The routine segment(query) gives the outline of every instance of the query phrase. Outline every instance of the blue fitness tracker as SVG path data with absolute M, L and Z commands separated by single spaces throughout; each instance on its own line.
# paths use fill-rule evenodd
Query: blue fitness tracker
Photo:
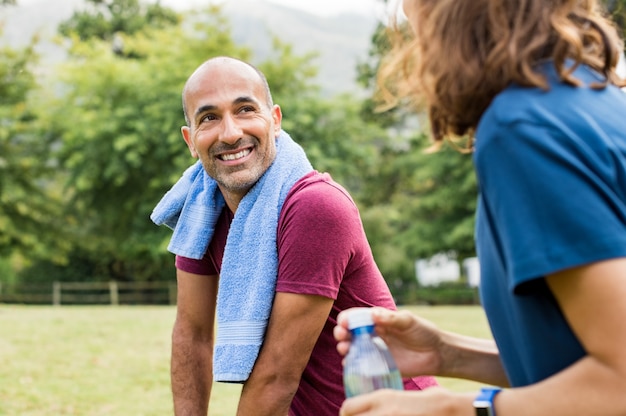
M 475 410 L 476 416 L 496 416 L 495 410 L 493 406 L 493 401 L 495 397 L 501 390 L 500 388 L 482 388 L 479 395 L 476 398 L 473 403 Z

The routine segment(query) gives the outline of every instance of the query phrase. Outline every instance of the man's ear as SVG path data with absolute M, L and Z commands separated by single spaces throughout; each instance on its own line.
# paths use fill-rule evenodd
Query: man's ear
M 192 157 L 194 158 L 198 158 L 198 154 L 193 143 L 191 136 L 191 131 L 189 127 L 190 126 L 181 126 L 181 131 L 183 138 L 189 149 Z
M 275 105 L 272 109 L 272 116 L 274 123 L 274 131 L 275 137 L 278 137 L 280 133 L 281 129 L 282 116 L 282 112 L 281 109 L 279 105 Z

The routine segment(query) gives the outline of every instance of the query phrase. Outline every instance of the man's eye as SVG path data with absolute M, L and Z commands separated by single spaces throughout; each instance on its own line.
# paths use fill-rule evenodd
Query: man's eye
M 216 116 L 212 114 L 207 114 L 209 115 L 205 115 L 201 120 L 201 122 L 213 121 L 217 119 L 217 117 Z
M 240 109 L 240 112 L 254 112 L 255 110 L 256 109 L 252 106 L 245 106 Z

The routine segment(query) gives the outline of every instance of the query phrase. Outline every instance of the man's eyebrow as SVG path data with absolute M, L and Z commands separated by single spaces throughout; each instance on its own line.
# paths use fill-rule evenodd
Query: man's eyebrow
M 246 96 L 241 96 L 243 97 L 239 97 L 233 101 L 233 104 L 252 103 L 257 104 L 258 106 L 258 101 L 252 97 Z
M 194 115 L 196 118 L 202 114 L 206 112 L 212 111 L 218 108 L 214 105 L 203 105 L 197 109 Z
M 197 117 L 204 113 L 212 111 L 217 110 L 218 107 L 216 105 L 208 104 L 199 107 L 195 113 L 195 117 Z M 232 102 L 236 105 L 244 103 L 251 103 L 257 105 L 259 105 L 258 101 L 252 97 L 246 96 L 242 96 L 237 98 Z

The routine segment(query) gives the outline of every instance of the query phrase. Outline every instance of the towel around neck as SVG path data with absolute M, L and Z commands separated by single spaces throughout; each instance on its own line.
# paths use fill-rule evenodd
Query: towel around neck
M 297 181 L 313 169 L 302 148 L 282 130 L 276 142 L 277 155 L 271 166 L 240 202 L 228 234 L 220 276 L 217 304 L 217 336 L 215 345 L 213 373 L 216 381 L 243 382 L 249 377 L 263 341 L 274 296 L 278 267 L 276 236 L 278 220 L 285 199 L 289 191 Z M 199 161 L 189 168 L 155 208 L 150 218 L 158 225 L 164 224 L 174 230 L 168 249 L 176 255 L 198 259 L 204 256 L 214 232 L 216 222 L 225 204 L 216 182 L 206 174 Z

